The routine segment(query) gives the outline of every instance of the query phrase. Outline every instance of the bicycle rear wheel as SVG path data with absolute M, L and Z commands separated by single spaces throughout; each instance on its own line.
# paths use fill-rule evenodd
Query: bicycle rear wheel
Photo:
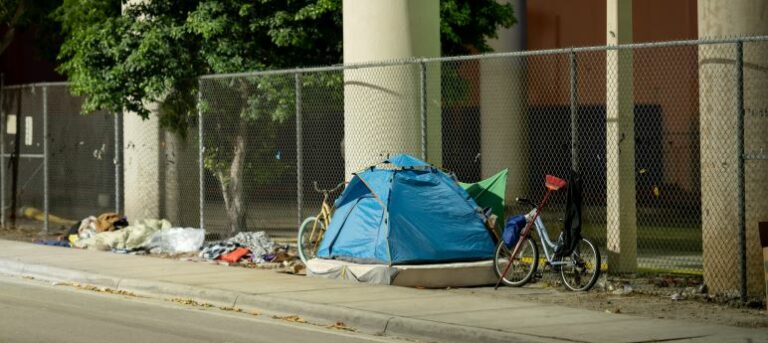
M 593 287 L 600 275 L 601 261 L 599 252 L 593 244 L 586 239 L 581 239 L 574 249 L 570 256 L 563 257 L 562 261 L 567 263 L 560 266 L 561 277 L 564 284 L 567 288 L 573 291 L 587 291 Z
M 505 285 L 519 287 L 524 285 L 531 280 L 538 266 L 539 258 L 537 246 L 530 236 L 522 243 L 522 246 L 516 258 L 511 265 L 502 281 Z M 508 248 L 502 240 L 497 246 L 494 258 L 494 270 L 499 279 L 509 263 L 509 258 L 514 248 Z
M 316 257 L 317 249 L 323 237 L 325 230 L 325 224 L 316 217 L 308 217 L 300 226 L 297 239 L 298 252 L 300 258 L 305 265 L 309 259 Z

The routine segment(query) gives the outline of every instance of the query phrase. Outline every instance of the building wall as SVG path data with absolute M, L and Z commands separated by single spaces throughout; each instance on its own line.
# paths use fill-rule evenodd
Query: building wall
M 663 120 L 663 170 L 656 171 L 663 176 L 663 183 L 678 186 L 689 192 L 696 192 L 698 188 L 698 155 L 694 153 L 698 140 L 698 93 L 697 48 L 691 47 L 637 50 L 634 54 L 634 93 L 636 105 L 656 105 L 660 109 Z M 604 0 L 550 0 L 546 1 L 528 1 L 528 50 L 534 50 L 605 45 L 606 15 Z M 633 35 L 636 43 L 647 42 L 692 39 L 697 39 L 697 0 L 668 1 L 664 0 L 636 0 L 633 4 Z M 533 56 L 529 62 L 529 101 L 532 106 L 566 106 L 569 102 L 569 62 L 566 56 Z M 579 54 L 577 72 L 579 76 L 578 96 L 580 105 L 589 106 L 605 104 L 605 52 L 591 52 Z M 662 166 L 636 166 L 640 168 L 662 168 Z M 641 110 L 637 115 L 644 116 Z

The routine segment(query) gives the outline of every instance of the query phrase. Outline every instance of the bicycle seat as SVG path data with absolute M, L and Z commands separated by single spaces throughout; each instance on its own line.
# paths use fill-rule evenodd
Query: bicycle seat
M 559 178 L 552 175 L 546 175 L 545 180 L 545 185 L 549 190 L 554 191 L 558 190 L 566 186 L 567 182 L 564 180 Z

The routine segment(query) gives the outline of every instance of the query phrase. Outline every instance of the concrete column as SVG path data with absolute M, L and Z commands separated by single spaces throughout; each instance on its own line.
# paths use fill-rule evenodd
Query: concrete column
M 124 112 L 123 119 L 123 185 L 124 213 L 130 221 L 148 218 L 160 218 L 161 198 L 160 144 L 161 140 L 159 121 L 157 115 L 158 105 L 154 102 L 147 107 L 152 113 L 148 119 L 144 120 L 133 112 Z M 130 0 L 122 5 L 123 12 L 127 7 L 143 3 L 147 0 Z
M 153 112 L 149 119 L 144 120 L 135 113 L 126 111 L 123 116 L 124 200 L 124 211 L 129 221 L 147 218 L 157 218 L 161 216 L 160 210 L 161 206 L 161 172 L 160 145 L 161 139 L 159 121 L 156 115 L 157 105 L 149 106 Z
M 199 222 L 199 212 L 198 151 L 198 145 L 196 132 L 197 128 L 189 128 L 186 137 L 164 130 L 160 134 L 164 140 L 160 145 L 165 148 L 161 150 L 162 191 L 161 198 L 163 202 L 161 208 L 160 215 L 175 225 L 187 227 L 197 227 Z
M 633 75 L 632 50 L 611 50 L 607 53 L 606 74 L 606 100 L 607 202 L 607 242 L 609 270 L 614 273 L 628 273 L 635 272 L 637 268 L 637 242 L 635 154 Z M 607 23 L 606 44 L 611 45 L 632 43 L 632 0 L 607 0 Z
M 417 63 L 398 66 L 355 69 L 345 70 L 345 131 L 344 148 L 346 177 L 351 179 L 351 174 L 376 162 L 387 155 L 405 152 L 418 157 L 422 155 L 421 140 L 421 110 L 420 67 Z M 343 14 L 344 64 L 350 64 L 427 57 L 438 57 L 440 53 L 439 22 L 439 0 L 410 1 L 406 0 L 373 0 L 365 1 L 343 0 Z M 427 158 L 430 163 L 442 165 L 439 64 L 427 64 Z
M 738 138 L 736 131 L 738 124 L 736 62 L 736 48 L 734 44 L 704 45 L 699 47 L 699 100 L 700 110 L 702 225 L 704 269 L 705 281 L 712 293 L 736 293 L 740 289 L 738 206 Z M 698 29 L 700 38 L 716 38 L 768 34 L 768 3 L 762 0 L 708 0 L 698 2 Z M 744 141 L 746 154 L 768 148 L 768 119 L 754 114 L 768 112 L 768 97 L 764 96 L 768 85 L 768 42 L 744 43 L 744 82 L 745 134 Z M 748 291 L 751 295 L 759 295 L 763 290 L 762 260 L 757 230 L 757 222 L 768 218 L 768 161 L 747 161 L 745 165 L 747 269 Z
M 123 131 L 124 211 L 129 221 L 148 218 L 167 218 L 174 224 L 179 225 L 183 222 L 196 223 L 197 221 L 183 220 L 183 215 L 188 212 L 196 213 L 197 195 L 191 192 L 184 198 L 181 193 L 182 185 L 195 185 L 197 174 L 190 171 L 198 170 L 196 166 L 190 166 L 190 161 L 196 161 L 196 157 L 182 158 L 188 144 L 182 138 L 161 128 L 158 117 L 159 113 L 158 103 L 150 103 L 145 106 L 151 113 L 148 119 L 144 120 L 135 113 L 125 112 L 123 116 Z M 142 3 L 148 0 L 130 0 L 123 4 L 123 8 Z
M 481 81 L 480 85 L 481 125 L 481 176 L 485 178 L 493 175 L 502 169 L 508 168 L 507 199 L 513 199 L 517 196 L 525 196 L 528 191 L 528 122 L 525 87 L 527 58 L 523 57 L 511 58 L 481 59 L 480 64 Z M 489 41 L 489 45 L 497 52 L 525 51 L 526 47 L 526 0 L 499 0 L 500 3 L 511 3 L 518 22 L 510 29 L 502 29 L 497 30 L 498 38 Z

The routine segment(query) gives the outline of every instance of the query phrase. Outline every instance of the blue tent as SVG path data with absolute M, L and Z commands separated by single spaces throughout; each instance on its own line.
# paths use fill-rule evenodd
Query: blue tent
M 483 217 L 478 206 L 465 190 L 461 188 L 451 176 L 409 155 L 397 155 L 384 162 L 388 168 L 370 167 L 356 174 L 347 187 L 335 203 L 336 210 L 316 254 L 321 258 L 331 258 L 364 263 L 398 264 L 431 263 L 492 259 L 494 251 L 493 241 L 483 222 Z

